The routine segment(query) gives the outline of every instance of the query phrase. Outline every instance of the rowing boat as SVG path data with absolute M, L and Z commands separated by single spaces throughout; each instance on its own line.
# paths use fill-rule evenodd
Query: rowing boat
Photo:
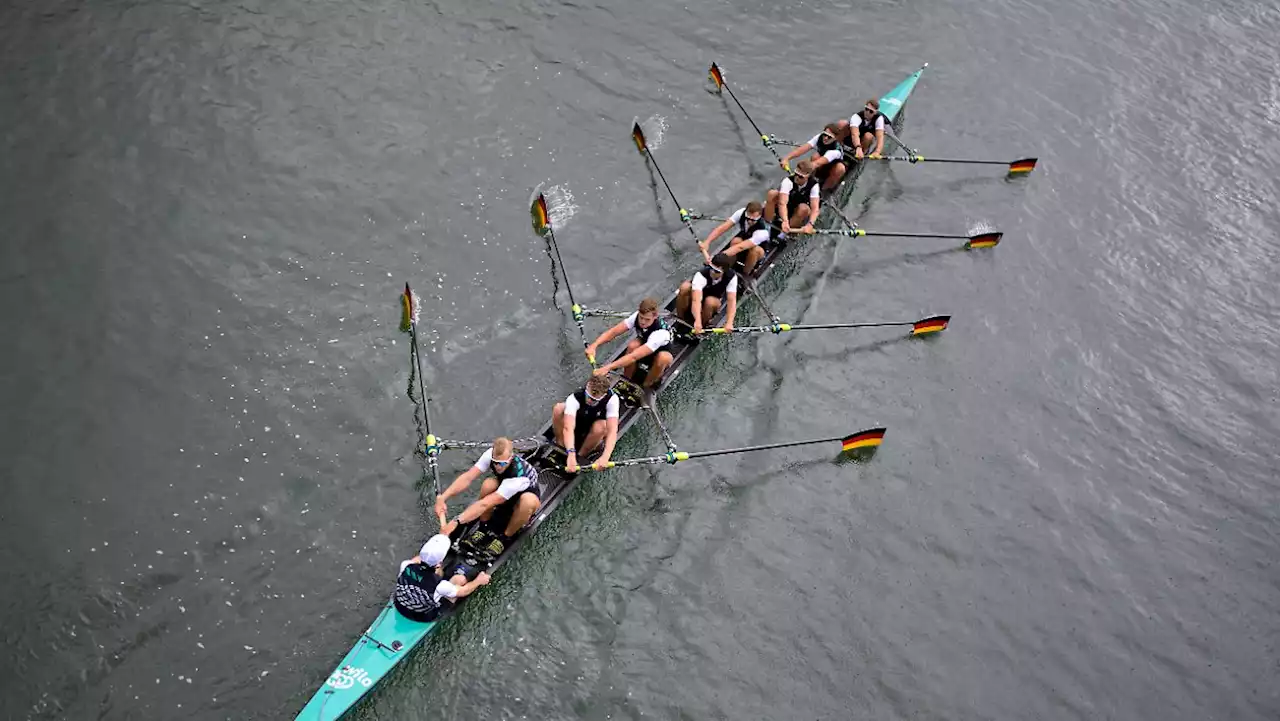
M 455 606 L 445 608 L 435 622 L 426 623 L 415 622 L 401 616 L 389 601 L 296 718 L 300 721 L 330 721 L 342 717 L 444 621 L 468 601 L 462 598 Z M 555 442 L 553 428 L 549 423 L 536 437 L 546 440 L 526 459 L 538 468 L 541 484 L 543 505 L 526 530 L 517 536 L 489 567 L 490 574 L 508 560 L 568 496 L 584 474 L 569 475 L 564 472 L 565 452 Z M 901 131 L 902 109 L 923 72 L 922 66 L 881 98 L 881 110 L 897 130 Z M 699 349 L 699 342 L 678 336 L 670 350 L 675 358 L 660 384 L 660 391 L 674 382 Z M 867 163 L 859 163 L 823 203 L 825 208 L 846 202 Z M 756 287 L 769 273 L 789 244 L 781 243 L 775 245 L 756 266 L 752 282 Z M 625 402 L 620 409 L 618 435 L 623 436 L 646 412 L 641 406 Z M 675 313 L 674 293 L 664 306 L 668 313 Z M 837 216 L 824 212 L 818 223 L 829 223 Z M 626 352 L 624 347 L 613 357 L 614 361 Z

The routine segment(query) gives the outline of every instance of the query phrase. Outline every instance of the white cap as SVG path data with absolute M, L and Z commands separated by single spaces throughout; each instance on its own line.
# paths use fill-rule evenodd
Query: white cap
M 423 562 L 430 566 L 437 566 L 442 562 L 449 551 L 451 547 L 451 542 L 448 536 L 441 534 L 437 534 L 430 538 L 421 548 L 419 555 Z

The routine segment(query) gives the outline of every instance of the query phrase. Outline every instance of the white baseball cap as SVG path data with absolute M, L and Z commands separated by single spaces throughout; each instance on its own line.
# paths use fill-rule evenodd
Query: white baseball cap
M 448 553 L 451 547 L 451 542 L 448 536 L 441 534 L 437 534 L 430 538 L 421 548 L 419 555 L 423 562 L 431 566 L 435 566 L 440 564 Z

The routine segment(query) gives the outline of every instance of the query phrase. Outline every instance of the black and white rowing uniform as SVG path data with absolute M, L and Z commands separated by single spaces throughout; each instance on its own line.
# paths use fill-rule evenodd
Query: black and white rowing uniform
M 778 188 L 779 192 L 788 196 L 787 205 L 787 214 L 791 215 L 800 206 L 820 197 L 820 183 L 816 177 L 810 176 L 804 185 L 797 186 L 790 177 L 784 178 Z
M 425 562 L 414 562 L 410 560 L 402 563 L 401 568 L 392 597 L 393 602 L 398 612 L 410 620 L 426 623 L 435 619 L 439 613 L 443 599 L 457 599 L 458 587 L 441 577 L 432 566 Z
M 623 320 L 627 328 L 634 331 L 637 339 L 655 353 L 671 343 L 673 338 L 671 331 L 664 321 L 659 317 L 647 328 L 641 328 L 638 324 L 638 310 Z
M 723 272 L 719 280 L 715 282 L 711 282 L 711 266 L 707 265 L 695 273 L 691 281 L 692 290 L 702 291 L 704 299 L 708 297 L 724 298 L 726 293 L 737 293 L 738 287 L 737 273 L 731 270 Z
M 540 496 L 540 490 L 538 473 L 535 467 L 518 454 L 513 454 L 513 458 L 502 471 L 493 471 L 492 476 L 500 483 L 496 492 L 506 501 L 510 501 L 521 493 L 530 492 Z M 492 456 L 492 447 L 477 460 L 473 467 L 482 474 L 488 473 L 493 469 Z
M 859 127 L 857 137 L 859 140 L 868 133 L 874 134 L 877 131 L 883 131 L 886 127 L 886 116 L 881 112 L 877 111 L 874 117 L 869 120 L 864 117 L 861 112 L 856 113 L 850 117 L 850 125 Z
M 749 240 L 752 244 L 757 246 L 761 245 L 769 240 L 769 229 L 767 223 L 762 216 L 753 220 L 746 217 L 746 208 L 744 207 L 732 214 L 729 219 L 737 225 L 737 230 L 734 237 Z
M 814 148 L 816 152 L 828 161 L 828 165 L 843 160 L 843 152 L 842 145 L 838 139 L 833 138 L 829 143 L 823 140 L 823 135 L 820 133 L 809 140 L 808 144 Z
M 575 448 L 582 445 L 596 420 L 618 419 L 620 402 L 616 393 L 610 389 L 604 399 L 594 404 L 588 403 L 585 389 L 581 389 L 565 399 L 564 412 L 566 416 L 571 414 L 575 416 Z

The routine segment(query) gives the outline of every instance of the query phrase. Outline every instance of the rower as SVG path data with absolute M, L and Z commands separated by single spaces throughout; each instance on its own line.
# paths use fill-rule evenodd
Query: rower
M 737 273 L 733 270 L 734 260 L 726 253 L 720 253 L 713 257 L 708 265 L 695 273 L 692 279 L 682 283 L 677 296 L 676 306 L 677 316 L 691 320 L 694 334 L 703 332 L 703 323 L 712 319 L 722 306 L 726 307 L 725 319 L 722 327 L 727 331 L 732 331 L 736 310 L 736 299 L 738 283 Z
M 554 406 L 552 422 L 555 438 L 567 452 L 566 470 L 570 473 L 576 473 L 579 468 L 578 451 L 584 457 L 588 456 L 603 444 L 603 450 L 591 467 L 596 470 L 603 469 L 610 459 L 617 439 L 619 407 L 619 398 L 611 389 L 609 378 L 594 374 L 586 383 L 585 388 L 576 392 Z
M 873 158 L 880 158 L 883 150 L 886 127 L 888 123 L 887 117 L 879 111 L 879 101 L 873 98 L 867 101 L 863 109 L 851 116 L 849 121 L 851 134 L 856 136 L 860 140 L 855 143 L 855 157 L 861 160 L 866 152 Z
M 488 550 L 494 555 L 500 555 L 517 533 L 526 526 L 541 506 L 538 473 L 534 466 L 514 452 L 512 441 L 500 436 L 480 457 L 473 466 L 458 476 L 452 484 L 436 498 L 434 509 L 441 524 L 441 532 L 449 536 L 457 527 L 477 520 L 484 521 L 494 534 L 503 534 L 497 540 L 501 547 L 490 545 Z M 476 478 L 490 471 L 493 475 L 482 482 L 480 498 L 469 506 L 452 521 L 445 523 L 448 499 L 467 489 Z
M 465 574 L 459 573 L 445 580 L 442 564 L 452 545 L 446 534 L 436 534 L 423 545 L 418 555 L 413 558 L 402 562 L 392 598 L 396 610 L 407 619 L 422 623 L 434 622 L 441 610 L 444 599 L 454 602 L 469 595 L 479 587 L 487 584 L 491 577 L 482 571 L 473 580 L 468 581 Z
M 769 226 L 763 218 L 763 207 L 758 201 L 751 201 L 744 207 L 739 209 L 714 229 L 699 246 L 706 262 L 711 265 L 712 259 L 708 251 L 710 245 L 719 237 L 731 230 L 735 231 L 729 244 L 723 252 L 733 258 L 744 249 L 748 252 L 744 261 L 745 271 L 749 275 L 754 267 L 765 254 L 764 244 L 770 240 Z
M 830 190 L 840 183 L 847 171 L 847 166 L 844 159 L 844 141 L 847 137 L 850 126 L 846 121 L 841 120 L 826 124 L 820 133 L 795 149 L 780 161 L 784 170 L 789 170 L 791 161 L 804 155 L 811 150 L 815 153 L 811 160 L 814 166 L 814 175 L 822 185 L 822 190 Z
M 798 233 L 813 233 L 813 222 L 817 219 L 820 209 L 820 187 L 817 179 L 813 177 L 813 163 L 808 160 L 801 160 L 795 167 L 793 174 L 782 181 L 777 189 L 772 189 L 768 191 L 764 212 L 764 218 L 771 226 L 779 217 L 782 232 L 787 235 L 799 226 Z
M 634 336 L 628 341 L 625 354 L 615 360 L 596 368 L 594 376 L 604 376 L 614 370 L 621 370 L 627 379 L 637 383 L 642 381 L 638 378 L 642 361 L 649 366 L 642 383 L 644 390 L 653 391 L 658 385 L 663 375 L 674 359 L 669 349 L 673 339 L 671 331 L 664 320 L 659 317 L 658 302 L 652 298 L 646 298 L 638 305 L 638 310 L 603 333 L 586 348 L 587 357 L 595 357 L 599 346 L 629 332 Z

